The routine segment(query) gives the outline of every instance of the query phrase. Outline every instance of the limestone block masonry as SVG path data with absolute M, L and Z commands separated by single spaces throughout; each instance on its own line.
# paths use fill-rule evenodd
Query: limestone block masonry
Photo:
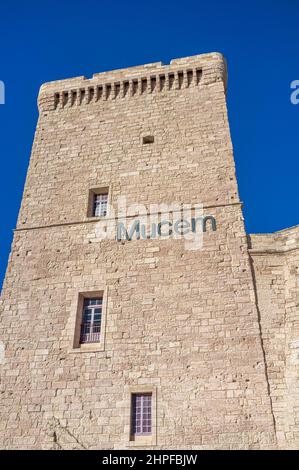
M 0 365 L 1 391 L 0 448 L 5 449 L 121 449 L 135 448 L 164 449 L 263 449 L 296 448 L 299 444 L 298 366 L 299 362 L 298 265 L 299 227 L 267 235 L 246 235 L 238 192 L 226 105 L 226 65 L 221 53 L 210 53 L 171 61 L 170 66 L 157 63 L 96 74 L 90 80 L 83 77 L 52 82 L 42 86 L 38 98 L 39 116 L 24 193 L 1 298 L 0 340 L 4 343 L 5 356 Z M 98 220 L 87 212 L 90 190 L 108 188 L 110 205 L 115 204 L 119 196 L 126 196 L 128 204 L 139 202 L 145 205 L 176 202 L 194 205 L 202 202 L 205 213 L 215 217 L 218 230 L 204 232 L 202 250 L 186 250 L 183 239 L 155 239 L 123 241 L 93 238 Z M 86 293 L 103 292 L 102 341 L 76 347 L 75 339 L 80 301 Z M 143 439 L 131 439 L 131 393 L 152 393 L 152 433 Z M 143 144 L 145 136 L 152 136 L 155 142 Z

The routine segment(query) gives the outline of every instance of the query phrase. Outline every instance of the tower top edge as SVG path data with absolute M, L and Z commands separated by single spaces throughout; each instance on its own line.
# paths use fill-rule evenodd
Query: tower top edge
M 92 86 L 101 83 L 112 81 L 136 78 L 153 73 L 161 73 L 181 68 L 185 69 L 189 67 L 207 67 L 212 68 L 221 65 L 224 70 L 224 80 L 226 83 L 227 77 L 227 72 L 226 61 L 223 55 L 218 52 L 212 52 L 210 53 L 201 54 L 185 57 L 172 59 L 169 64 L 164 64 L 161 62 L 147 63 L 142 65 L 132 66 L 125 68 L 117 69 L 93 74 L 92 78 L 87 78 L 84 76 L 80 76 L 69 78 L 56 80 L 47 82 L 41 85 L 39 92 L 38 94 L 54 92 L 58 90 L 68 90 L 74 88 Z

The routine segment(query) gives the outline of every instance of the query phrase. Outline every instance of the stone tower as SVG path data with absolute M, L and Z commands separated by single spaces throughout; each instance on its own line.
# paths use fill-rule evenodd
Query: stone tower
M 85 449 L 121 449 L 146 447 L 156 449 L 232 449 L 275 448 L 277 444 L 276 424 L 266 362 L 267 349 L 262 341 L 260 315 L 257 306 L 255 283 L 238 193 L 226 105 L 226 65 L 220 53 L 210 53 L 171 61 L 170 66 L 157 63 L 96 74 L 89 80 L 83 77 L 52 82 L 42 86 L 39 95 L 39 118 L 21 207 L 1 299 L 1 338 L 5 347 L 5 358 L 1 365 L 1 413 L 0 444 L 2 448 Z M 187 250 L 183 239 L 173 237 L 121 240 L 97 237 L 97 226 L 110 216 L 109 209 L 124 195 L 128 204 L 139 203 L 147 207 L 151 204 L 202 204 L 204 214 L 216 221 L 216 229 L 207 224 L 201 249 Z

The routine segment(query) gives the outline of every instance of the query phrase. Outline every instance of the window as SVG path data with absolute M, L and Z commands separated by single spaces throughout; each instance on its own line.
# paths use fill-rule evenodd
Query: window
M 152 393 L 132 393 L 131 424 L 131 436 L 148 436 L 152 434 Z
M 105 217 L 108 215 L 109 211 L 110 194 L 109 187 L 105 186 L 106 187 L 102 187 L 89 190 L 88 199 L 87 213 L 87 217 Z
M 80 333 L 80 344 L 100 342 L 101 327 L 102 317 L 102 310 L 103 300 L 102 296 L 97 298 L 85 298 L 83 302 L 83 307 L 81 328 Z
M 96 217 L 104 217 L 107 215 L 108 197 L 108 193 L 103 193 L 101 194 L 94 194 L 93 209 L 93 216 Z
M 142 385 L 126 386 L 128 397 L 124 410 L 123 416 L 124 422 L 124 430 L 128 440 L 128 445 L 131 447 L 146 446 L 152 446 L 157 445 L 157 386 L 150 384 L 144 384 Z
M 91 351 L 105 351 L 105 345 L 106 322 L 107 308 L 107 303 L 108 289 L 107 287 L 103 289 L 96 289 L 85 291 L 77 292 L 73 299 L 71 309 L 72 331 L 70 337 L 70 344 L 71 352 L 76 353 Z
M 146 136 L 144 136 L 142 140 L 143 144 L 150 144 L 154 143 L 154 136 L 150 135 Z

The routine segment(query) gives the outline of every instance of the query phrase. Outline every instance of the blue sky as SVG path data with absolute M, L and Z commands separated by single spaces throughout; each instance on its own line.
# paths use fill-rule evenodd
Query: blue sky
M 215 51 L 223 52 L 228 62 L 229 77 L 228 86 L 228 108 L 241 198 L 244 202 L 244 213 L 247 232 L 269 232 L 298 224 L 298 176 L 299 172 L 298 141 L 299 107 L 290 103 L 290 82 L 299 78 L 299 31 L 298 26 L 299 0 L 243 1 L 218 0 L 156 1 L 145 2 L 133 0 L 106 2 L 100 0 L 70 1 L 4 1 L 0 5 L 0 79 L 6 84 L 6 105 L 0 105 L 1 207 L 0 238 L 0 285 L 4 274 L 23 189 L 37 117 L 36 99 L 40 85 L 47 81 L 82 75 L 89 77 L 98 72 L 156 61 L 167 63 L 174 58 Z

